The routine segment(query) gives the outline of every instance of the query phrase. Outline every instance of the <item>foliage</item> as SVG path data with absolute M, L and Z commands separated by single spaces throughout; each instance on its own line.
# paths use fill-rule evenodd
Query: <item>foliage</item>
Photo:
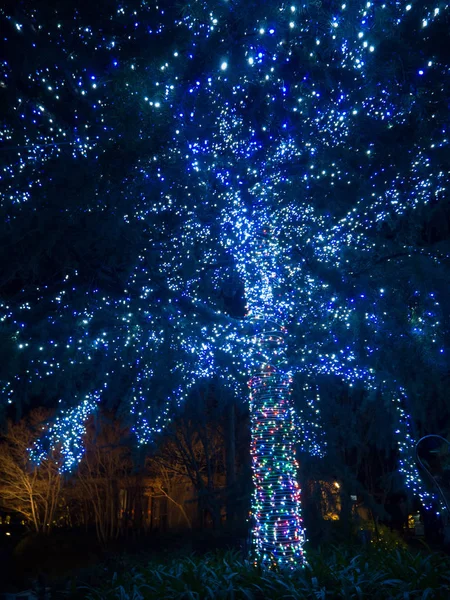
M 450 592 L 450 561 L 447 556 L 434 553 L 425 554 L 412 552 L 406 549 L 388 550 L 378 547 L 361 550 L 355 554 L 355 548 L 335 547 L 326 551 L 309 553 L 309 565 L 294 572 L 266 571 L 254 566 L 236 552 L 212 553 L 202 557 L 186 558 L 165 564 L 154 562 L 145 566 L 121 565 L 121 570 L 114 573 L 107 582 L 95 589 L 88 586 L 80 586 L 79 591 L 89 600 L 201 599 L 238 600 L 291 600 L 339 598 L 343 600 L 358 599 L 389 599 L 393 600 L 436 599 L 447 597 Z

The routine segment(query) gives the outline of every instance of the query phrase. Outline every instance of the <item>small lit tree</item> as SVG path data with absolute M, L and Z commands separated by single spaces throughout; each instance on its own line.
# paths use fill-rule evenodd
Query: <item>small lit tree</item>
M 42 434 L 42 427 L 49 417 L 48 413 L 35 410 L 25 419 L 16 424 L 8 423 L 7 433 L 2 436 L 0 443 L 0 501 L 4 508 L 12 511 L 22 516 L 34 531 L 41 533 L 49 533 L 54 525 L 61 497 L 61 491 L 62 477 L 60 472 L 61 462 L 58 449 L 51 449 L 38 465 L 30 458 L 30 449 L 38 436 Z

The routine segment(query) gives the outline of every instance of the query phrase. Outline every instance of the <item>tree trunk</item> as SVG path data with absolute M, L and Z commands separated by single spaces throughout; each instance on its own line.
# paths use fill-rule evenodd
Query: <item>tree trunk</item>
M 277 371 L 272 367 L 266 366 L 250 380 L 251 445 L 253 480 L 254 488 L 252 506 L 252 536 L 256 562 L 268 566 L 293 567 L 304 563 L 302 546 L 304 541 L 300 503 L 300 490 L 297 482 L 298 466 L 295 456 L 293 409 L 290 400 L 291 379 L 288 375 Z

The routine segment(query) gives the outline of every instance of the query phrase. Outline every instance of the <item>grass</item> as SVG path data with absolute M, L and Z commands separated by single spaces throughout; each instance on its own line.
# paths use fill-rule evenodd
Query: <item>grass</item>
M 308 565 L 293 572 L 281 572 L 267 571 L 255 567 L 238 553 L 233 551 L 209 553 L 201 557 L 187 557 L 162 563 L 155 561 L 137 564 L 135 558 L 124 558 L 107 577 L 103 571 L 102 583 L 94 585 L 79 585 L 74 595 L 87 600 L 208 600 L 264 600 L 342 599 L 439 600 L 450 598 L 450 559 L 446 555 L 421 551 L 415 552 L 401 546 L 390 548 L 375 545 L 355 553 L 348 548 L 336 547 L 308 553 Z

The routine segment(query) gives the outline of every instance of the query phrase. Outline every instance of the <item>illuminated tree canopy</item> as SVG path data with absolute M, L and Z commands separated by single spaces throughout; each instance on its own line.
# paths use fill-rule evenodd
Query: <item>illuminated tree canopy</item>
M 247 397 L 246 383 L 261 363 L 260 322 L 282 325 L 285 347 L 277 360 L 290 375 L 303 374 L 309 406 L 315 403 L 314 378 L 327 375 L 391 395 L 399 417 L 399 441 L 407 477 L 417 490 L 416 470 L 405 458 L 413 442 L 408 429 L 407 392 L 448 374 L 450 208 L 448 194 L 449 10 L 444 2 L 252 2 L 208 0 L 184 3 L 108 2 L 13 3 L 0 11 L 4 35 L 0 67 L 0 93 L 4 107 L 1 132 L 3 269 L 0 284 L 3 354 L 1 384 L 4 403 L 24 406 L 35 398 L 62 407 L 49 439 L 63 441 L 68 469 L 80 458 L 84 419 L 101 403 L 127 405 L 139 443 L 151 442 L 199 380 L 218 377 L 237 395 Z M 319 421 L 299 425 L 299 441 L 320 454 L 323 435 Z

